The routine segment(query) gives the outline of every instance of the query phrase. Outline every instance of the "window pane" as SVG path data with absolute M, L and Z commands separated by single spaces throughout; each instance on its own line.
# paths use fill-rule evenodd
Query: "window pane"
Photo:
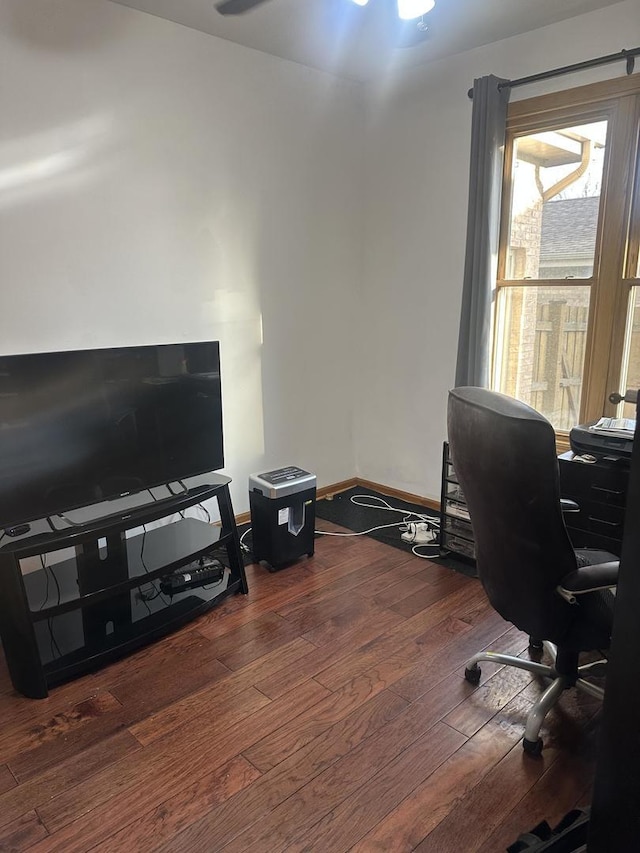
M 625 353 L 626 363 L 623 367 L 621 382 L 621 393 L 627 390 L 640 390 L 640 286 L 631 287 L 630 308 L 630 315 L 627 330 L 627 339 L 625 347 Z M 624 417 L 635 418 L 636 408 L 635 404 L 624 403 L 619 416 Z
M 518 137 L 514 142 L 512 193 L 505 277 L 509 279 L 527 279 L 589 278 L 593 273 L 593 269 L 607 128 L 606 120 Z
M 639 132 L 637 144 L 635 163 L 635 186 L 630 229 L 630 241 L 633 247 L 630 254 L 632 260 L 629 274 L 634 278 L 640 279 L 640 134 Z M 635 271 L 633 260 L 634 253 L 635 255 Z
M 498 295 L 498 309 L 496 317 L 495 389 L 526 402 L 547 417 L 556 429 L 567 430 L 578 423 L 590 293 L 590 286 L 532 286 L 501 288 Z

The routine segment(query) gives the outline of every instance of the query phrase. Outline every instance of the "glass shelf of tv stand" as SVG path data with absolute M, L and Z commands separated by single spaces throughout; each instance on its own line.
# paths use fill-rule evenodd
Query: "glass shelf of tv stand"
M 19 559 L 51 552 L 58 548 L 69 547 L 90 539 L 103 537 L 111 533 L 136 527 L 182 511 L 196 504 L 216 497 L 231 483 L 230 478 L 216 474 L 208 474 L 211 483 L 190 485 L 188 491 L 159 499 L 150 500 L 142 493 L 79 510 L 78 513 L 98 509 L 100 513 L 72 522 L 56 516 L 56 522 L 60 527 L 53 527 L 44 519 L 31 523 L 31 530 L 25 534 L 5 540 L 0 547 L 0 553 L 9 552 Z M 69 512 L 67 516 L 72 517 L 75 512 Z
M 23 578 L 32 620 L 36 622 L 82 607 L 87 607 L 146 585 L 150 585 L 166 575 L 222 548 L 231 539 L 231 534 L 224 532 L 221 528 L 193 518 L 185 518 L 128 538 L 124 542 L 125 548 L 119 574 L 121 578 L 115 582 L 104 580 L 105 585 L 84 594 L 80 592 L 78 559 L 74 557 L 57 563 L 44 564 L 43 568 L 25 574 Z M 98 552 L 102 558 L 107 555 L 107 547 L 102 547 Z
M 82 611 L 75 611 L 34 625 L 41 666 L 49 688 L 77 676 L 92 671 L 161 637 L 208 611 L 213 604 L 239 590 L 240 580 L 231 582 L 227 572 L 220 587 L 212 585 L 179 593 L 170 600 L 164 595 L 145 603 L 131 597 L 131 607 L 123 609 L 126 615 L 120 625 L 114 618 L 112 627 L 92 635 L 88 625 L 82 618 Z
M 240 586 L 240 578 L 233 579 L 231 571 L 227 567 L 221 581 L 184 591 L 170 596 L 158 591 L 157 585 L 145 584 L 110 599 L 95 620 L 91 608 L 79 608 L 33 623 L 42 667 L 50 686 L 93 668 L 86 663 L 92 658 L 99 661 L 114 651 L 119 658 L 123 651 L 132 650 L 207 611 L 213 603 L 237 591 Z

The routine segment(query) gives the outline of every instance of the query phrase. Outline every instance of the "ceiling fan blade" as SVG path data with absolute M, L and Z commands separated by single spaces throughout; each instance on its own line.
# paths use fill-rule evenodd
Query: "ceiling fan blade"
M 265 0 L 222 0 L 222 2 L 217 3 L 215 7 L 218 12 L 223 15 L 240 15 L 267 1 Z

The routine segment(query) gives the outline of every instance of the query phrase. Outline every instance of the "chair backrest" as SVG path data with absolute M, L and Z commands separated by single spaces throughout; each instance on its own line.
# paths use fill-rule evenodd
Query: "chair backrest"
M 503 617 L 536 638 L 562 642 L 574 619 L 571 606 L 554 591 L 562 577 L 576 568 L 576 558 L 566 530 L 560 505 L 559 477 L 554 431 L 550 423 L 532 408 L 510 397 L 481 388 L 463 387 L 450 391 L 448 410 L 448 433 L 452 462 L 469 510 L 475 541 L 478 574 L 491 603 Z

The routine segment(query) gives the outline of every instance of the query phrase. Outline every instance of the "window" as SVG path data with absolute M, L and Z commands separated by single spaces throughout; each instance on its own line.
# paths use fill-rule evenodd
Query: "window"
M 640 138 L 640 75 L 510 104 L 505 155 L 501 233 L 493 329 L 492 388 L 525 401 L 546 416 L 560 434 L 575 425 L 606 414 L 633 415 L 627 406 L 616 411 L 608 399 L 610 392 L 640 387 L 640 169 L 638 153 Z

